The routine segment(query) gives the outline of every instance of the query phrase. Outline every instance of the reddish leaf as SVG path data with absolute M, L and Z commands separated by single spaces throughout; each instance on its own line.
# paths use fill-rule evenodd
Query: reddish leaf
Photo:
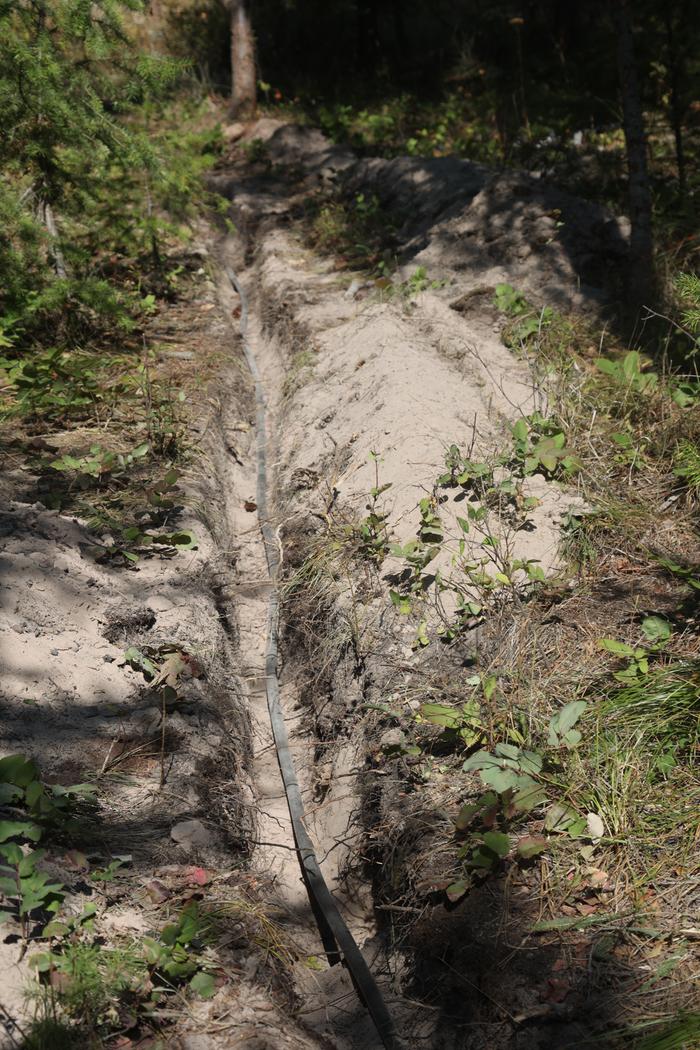
M 194 867 L 188 870 L 188 879 L 194 884 L 201 886 L 207 885 L 210 881 L 210 877 L 206 869 L 199 867 Z
M 70 975 L 54 970 L 52 970 L 49 978 L 51 986 L 59 993 L 65 993 L 69 992 L 72 983 L 72 979 Z
M 64 854 L 64 862 L 69 869 L 76 870 L 85 870 L 89 869 L 89 863 L 85 855 L 81 852 L 77 850 L 70 850 Z
M 157 879 L 153 879 L 145 885 L 145 890 L 151 901 L 155 904 L 160 904 L 167 900 L 171 897 L 171 892 L 162 882 Z
M 548 979 L 546 988 L 541 997 L 544 1002 L 558 1003 L 562 1002 L 566 997 L 571 989 L 570 982 L 560 978 L 551 978 Z
M 542 835 L 529 835 L 519 839 L 517 845 L 517 854 L 524 859 L 531 859 L 544 851 L 548 847 L 547 839 Z

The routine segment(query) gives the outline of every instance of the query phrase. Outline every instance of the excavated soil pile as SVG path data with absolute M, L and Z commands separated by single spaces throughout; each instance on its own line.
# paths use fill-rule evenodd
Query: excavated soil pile
M 210 274 L 202 294 L 186 306 L 193 326 L 180 334 L 197 369 L 215 370 L 191 422 L 200 452 L 183 479 L 184 508 L 176 526 L 196 532 L 197 548 L 170 560 L 147 558 L 131 573 L 97 563 L 86 524 L 43 507 L 31 472 L 5 464 L 2 516 L 2 751 L 36 756 L 48 781 L 66 784 L 90 776 L 99 786 L 102 821 L 84 850 L 92 857 L 128 852 L 135 882 L 117 909 L 117 925 L 139 937 L 157 927 L 165 884 L 204 864 L 222 908 L 247 880 L 247 902 L 272 901 L 284 943 L 264 948 L 229 930 L 222 946 L 229 977 L 209 1003 L 197 1003 L 167 1044 L 185 1050 L 230 1046 L 365 1049 L 379 1043 L 342 967 L 328 968 L 300 878 L 265 705 L 265 649 L 270 580 L 255 511 L 257 464 L 253 391 L 236 328 L 241 306 L 221 266 L 233 265 L 251 301 L 249 332 L 267 398 L 270 498 L 283 561 L 281 693 L 311 836 L 328 883 L 377 978 L 406 1045 L 472 1049 L 570 1047 L 586 1032 L 594 1001 L 543 1008 L 537 992 L 551 970 L 552 956 L 523 939 L 534 910 L 532 885 L 492 878 L 450 911 L 435 887 L 454 865 L 453 818 L 463 787 L 440 774 L 420 776 L 402 746 L 417 705 L 430 694 L 459 699 L 482 644 L 480 629 L 466 629 L 451 646 L 440 646 L 436 632 L 456 614 L 450 597 L 426 603 L 422 617 L 431 645 L 416 644 L 416 618 L 402 614 L 390 592 L 401 586 L 402 558 L 393 553 L 379 566 L 347 554 L 346 545 L 376 483 L 394 542 L 404 544 L 421 529 L 420 500 L 432 496 L 451 444 L 486 459 L 512 440 L 512 423 L 547 404 L 525 361 L 503 347 L 491 289 L 510 282 L 534 301 L 597 310 L 614 292 L 626 251 L 624 223 L 525 174 L 498 174 L 456 159 L 359 160 L 314 131 L 264 119 L 245 131 L 244 143 L 264 142 L 264 163 L 250 161 L 260 148 L 236 148 L 210 181 L 230 198 L 239 235 L 208 243 Z M 340 188 L 348 195 L 371 194 L 394 216 L 399 267 L 392 296 L 310 250 L 302 219 L 307 200 Z M 578 503 L 575 494 L 535 474 L 523 482 L 528 516 L 497 517 L 492 540 L 510 561 L 533 562 L 550 574 L 557 565 L 561 518 Z M 166 645 L 194 654 L 197 668 L 165 723 L 152 691 L 124 661 L 125 648 Z M 463 555 L 478 554 L 484 535 L 460 532 L 464 506 L 450 490 L 439 507 L 446 543 L 433 568 L 450 575 L 454 545 L 464 538 Z M 19 1017 L 26 967 L 11 936 L 0 945 L 7 982 L 0 1004 Z M 421 266 L 432 283 L 420 293 L 402 284 Z M 54 872 L 71 888 L 78 877 L 67 868 Z M 68 897 L 79 911 L 85 892 L 78 885 Z M 269 964 L 285 972 L 283 995 Z
M 230 197 L 240 237 L 224 247 L 253 303 L 255 341 L 268 397 L 277 522 L 286 572 L 282 682 L 311 816 L 309 822 L 328 881 L 350 913 L 358 940 L 370 953 L 403 1037 L 435 1047 L 565 1047 L 584 1036 L 591 1002 L 583 1010 L 542 1007 L 538 992 L 553 964 L 552 952 L 524 942 L 524 928 L 533 921 L 532 885 L 515 888 L 522 898 L 511 912 L 508 887 L 498 878 L 472 891 L 454 913 L 430 892 L 455 862 L 450 815 L 460 803 L 461 784 L 436 777 L 421 783 L 401 753 L 405 726 L 422 698 L 463 696 L 470 665 L 479 661 L 480 629 L 468 631 L 446 650 L 434 638 L 454 611 L 447 598 L 426 605 L 422 614 L 432 645 L 416 645 L 416 622 L 402 614 L 391 594 L 401 581 L 400 559 L 390 554 L 378 569 L 341 556 L 348 525 L 363 518 L 379 471 L 382 504 L 395 542 L 406 543 L 420 530 L 420 499 L 431 496 L 451 444 L 486 459 L 509 443 L 513 422 L 547 404 L 525 360 L 506 349 L 499 338 L 503 321 L 492 306 L 494 284 L 507 281 L 538 303 L 598 310 L 612 293 L 626 254 L 625 224 L 599 208 L 519 174 L 499 175 L 463 160 L 361 160 L 329 143 L 318 132 L 263 120 L 245 132 L 244 145 L 212 178 L 212 185 Z M 330 189 L 336 194 L 372 193 L 399 220 L 397 285 L 422 265 L 432 283 L 421 291 L 387 297 L 362 275 L 338 271 L 333 261 L 310 250 L 303 220 L 305 201 Z M 500 520 L 493 538 L 512 560 L 533 561 L 549 575 L 557 566 L 561 519 L 580 503 L 574 493 L 536 474 L 526 479 L 522 495 L 530 507 L 526 522 Z M 434 563 L 446 575 L 460 537 L 461 498 L 448 492 L 439 509 L 448 549 Z M 372 1045 L 334 1012 L 328 1030 L 344 1047 Z M 476 554 L 483 535 L 466 538 L 465 550 Z M 290 877 L 274 849 L 266 860 Z M 263 141 L 264 163 L 247 161 Z

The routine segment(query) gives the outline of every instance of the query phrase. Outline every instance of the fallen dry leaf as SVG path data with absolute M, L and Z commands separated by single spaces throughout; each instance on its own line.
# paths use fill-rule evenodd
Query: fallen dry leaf
M 604 836 L 605 832 L 605 826 L 600 816 L 594 813 L 587 813 L 587 829 L 589 834 L 592 839 L 598 839 Z
M 560 978 L 549 978 L 546 987 L 541 996 L 541 998 L 544 1002 L 559 1003 L 563 1001 L 571 990 L 570 982 Z
M 151 901 L 155 904 L 159 904 L 169 899 L 172 895 L 170 890 L 158 879 L 154 879 L 144 885 L 145 890 Z
M 205 886 L 211 881 L 208 872 L 203 867 L 194 867 L 188 870 L 188 879 L 193 883 L 199 886 Z

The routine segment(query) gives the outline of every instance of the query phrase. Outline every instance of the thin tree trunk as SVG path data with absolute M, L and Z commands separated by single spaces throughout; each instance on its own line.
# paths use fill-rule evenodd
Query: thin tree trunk
M 673 16 L 671 9 L 667 5 L 665 13 L 665 18 L 670 78 L 670 101 L 671 119 L 675 140 L 677 170 L 680 195 L 684 197 L 686 188 L 685 163 L 679 81 L 680 66 L 681 62 L 678 55 L 674 37 Z
M 50 252 L 53 259 L 56 275 L 61 279 L 65 280 L 67 277 L 67 271 L 62 251 L 60 250 L 59 236 L 52 208 L 48 202 L 42 202 L 41 208 L 43 212 L 43 219 L 50 238 Z
M 248 120 L 254 116 L 256 108 L 256 91 L 257 87 L 255 53 L 255 42 L 249 14 L 249 0 L 230 0 L 232 86 L 231 115 L 237 119 Z
M 647 161 L 647 143 L 636 69 L 629 0 L 611 0 L 612 16 L 617 38 L 617 62 L 622 100 L 628 171 L 628 194 L 631 229 L 628 297 L 634 305 L 647 304 L 653 300 L 656 286 L 654 263 L 652 226 L 652 204 Z

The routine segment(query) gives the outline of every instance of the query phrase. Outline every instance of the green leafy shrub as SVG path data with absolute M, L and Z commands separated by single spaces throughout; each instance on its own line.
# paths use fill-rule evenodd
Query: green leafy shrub
M 40 914 L 48 915 L 58 912 L 64 897 L 64 887 L 39 867 L 46 856 L 46 850 L 35 848 L 48 835 L 64 837 L 78 830 L 77 811 L 81 804 L 93 804 L 94 788 L 84 784 L 67 787 L 48 785 L 42 781 L 38 767 L 34 761 L 22 755 L 11 755 L 0 759 L 0 887 L 5 909 L 0 912 L 0 923 L 15 915 L 19 919 L 26 934 L 28 921 Z

